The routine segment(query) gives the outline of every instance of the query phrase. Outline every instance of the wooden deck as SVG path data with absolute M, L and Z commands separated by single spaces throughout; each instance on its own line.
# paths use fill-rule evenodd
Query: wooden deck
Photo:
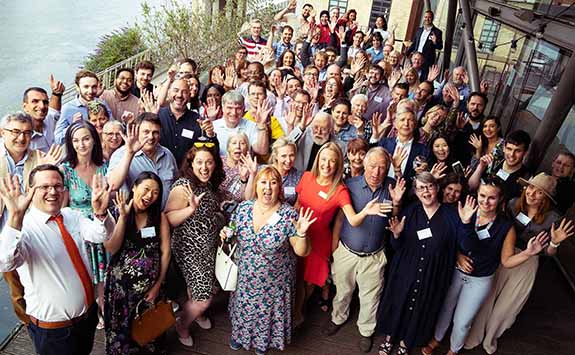
M 575 329 L 575 297 L 553 263 L 548 259 L 541 263 L 538 277 L 531 297 L 513 327 L 500 338 L 498 354 L 505 355 L 523 355 L 527 354 L 548 355 L 573 355 L 573 329 Z M 321 330 L 329 319 L 329 314 L 323 312 L 316 307 L 308 314 L 305 327 L 295 335 L 290 346 L 283 352 L 271 350 L 270 354 L 342 354 L 361 354 L 358 347 L 359 337 L 355 323 L 357 319 L 357 300 L 352 305 L 352 318 L 335 336 L 327 337 L 322 335 Z M 254 353 L 245 351 L 234 351 L 229 348 L 230 323 L 226 313 L 226 297 L 218 296 L 209 312 L 215 327 L 206 332 L 195 325 L 191 328 L 195 343 L 194 347 L 189 349 L 180 345 L 173 330 L 168 333 L 169 353 L 174 355 L 191 354 L 241 355 Z M 5 355 L 24 355 L 35 354 L 32 345 L 25 329 L 21 329 L 17 335 L 0 354 Z M 93 354 L 104 355 L 104 331 L 97 331 Z M 461 353 L 474 355 L 485 354 L 481 347 Z M 371 354 L 377 354 L 376 349 L 382 338 L 376 336 Z M 447 350 L 445 343 L 436 354 L 445 354 Z M 411 354 L 419 354 L 419 349 L 415 349 Z

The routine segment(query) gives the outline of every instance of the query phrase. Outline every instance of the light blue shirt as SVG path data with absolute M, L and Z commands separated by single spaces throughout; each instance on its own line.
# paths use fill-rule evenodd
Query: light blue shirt
M 224 119 L 223 118 L 213 122 L 214 130 L 219 143 L 220 155 L 224 157 L 227 153 L 227 144 L 230 137 L 235 134 L 241 132 L 245 133 L 247 135 L 250 146 L 252 146 L 257 143 L 258 131 L 256 123 L 253 122 L 246 119 L 242 118 L 236 127 L 232 128 L 227 127 Z
M 159 176 L 162 181 L 163 188 L 162 205 L 162 210 L 164 209 L 171 187 L 177 176 L 177 166 L 176 161 L 172 153 L 165 147 L 158 145 L 156 151 L 156 157 L 155 162 L 148 157 L 142 150 L 138 151 L 134 156 L 131 162 L 126 179 L 123 184 L 122 189 L 126 191 L 131 187 L 140 173 L 145 172 L 153 172 Z M 110 159 L 107 174 L 108 178 L 112 172 L 120 163 L 126 151 L 126 147 L 122 146 L 113 153 Z
M 79 112 L 82 114 L 82 118 L 87 121 L 88 119 L 88 110 L 87 106 L 83 104 L 77 95 L 75 99 L 63 105 L 61 111 L 61 115 L 57 122 L 54 135 L 55 143 L 60 145 L 64 143 L 65 136 L 67 129 L 73 122 L 73 115 Z M 113 117 L 111 111 L 109 107 L 105 101 L 101 100 L 101 101 L 105 106 L 108 112 L 109 117 Z
M 24 167 L 25 163 L 29 156 L 29 153 L 26 153 L 24 157 L 19 162 L 15 162 L 5 147 L 4 143 L 0 141 L 0 159 L 6 159 L 8 171 L 10 175 L 15 175 L 18 177 L 21 184 L 21 189 L 23 193 L 25 187 L 23 181 Z M 3 210 L 0 222 L 0 232 L 4 227 L 8 218 L 8 213 L 6 209 Z
M 54 143 L 55 139 L 55 127 L 60 115 L 60 112 L 51 108 L 50 107 L 47 115 L 43 122 L 43 131 L 42 133 L 34 131 L 30 143 L 30 149 L 37 150 L 47 153 L 50 148 Z
M 365 52 L 371 56 L 371 63 L 374 64 L 378 63 L 379 61 L 383 60 L 384 56 L 383 52 L 383 48 L 379 48 L 381 49 L 378 51 L 377 51 L 372 47 L 371 47 L 365 51 Z

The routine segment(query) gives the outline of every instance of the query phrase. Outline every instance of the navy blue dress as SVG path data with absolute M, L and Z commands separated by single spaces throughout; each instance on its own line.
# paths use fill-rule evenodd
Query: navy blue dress
M 420 201 L 412 204 L 402 211 L 400 218 L 406 216 L 405 227 L 398 239 L 391 237 L 391 245 L 396 252 L 390 266 L 388 282 L 380 303 L 377 319 L 379 332 L 384 335 L 390 335 L 394 342 L 404 341 L 408 348 L 424 345 L 431 337 L 442 305 L 451 280 L 456 261 L 458 238 L 473 232 L 473 224 L 463 225 L 455 208 L 443 204 L 429 220 Z M 417 231 L 431 228 L 432 237 L 419 240 Z

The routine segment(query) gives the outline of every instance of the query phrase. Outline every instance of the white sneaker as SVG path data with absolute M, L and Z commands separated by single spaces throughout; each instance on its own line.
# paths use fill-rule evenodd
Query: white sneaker
M 179 342 L 183 345 L 187 347 L 193 347 L 194 343 L 192 336 L 187 336 L 189 337 L 185 338 L 178 337 Z
M 210 319 L 207 317 L 202 318 L 204 319 L 200 319 L 199 317 L 195 319 L 195 321 L 200 327 L 201 328 L 205 330 L 208 330 L 212 328 L 212 324 Z

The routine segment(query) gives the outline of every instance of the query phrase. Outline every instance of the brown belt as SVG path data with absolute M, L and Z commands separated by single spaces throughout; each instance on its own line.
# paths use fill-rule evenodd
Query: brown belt
M 81 315 L 75 318 L 68 320 L 58 321 L 52 322 L 42 321 L 37 319 L 30 315 L 29 314 L 30 322 L 32 323 L 40 328 L 47 329 L 56 329 L 68 327 L 78 323 L 83 320 L 87 318 L 91 311 L 90 308 L 88 311 Z

